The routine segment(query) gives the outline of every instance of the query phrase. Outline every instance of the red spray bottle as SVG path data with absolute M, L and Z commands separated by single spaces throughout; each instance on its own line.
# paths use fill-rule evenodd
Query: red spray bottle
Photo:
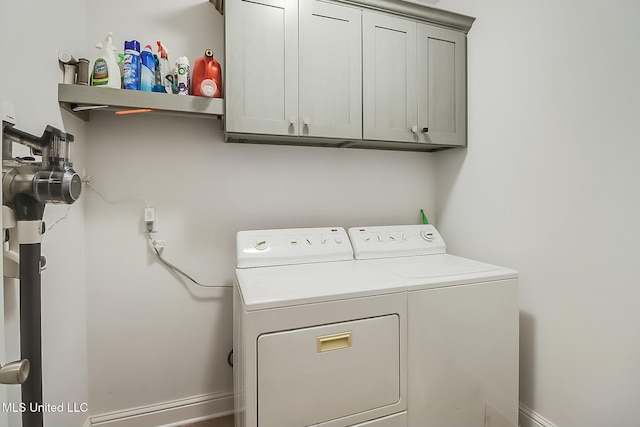
M 196 59 L 193 69 L 192 83 L 193 95 L 200 96 L 218 98 L 222 97 L 222 73 L 220 65 L 213 57 L 213 53 L 211 49 L 205 49 L 204 57 Z

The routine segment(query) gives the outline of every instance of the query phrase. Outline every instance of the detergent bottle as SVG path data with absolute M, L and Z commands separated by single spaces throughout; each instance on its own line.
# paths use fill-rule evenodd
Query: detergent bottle
M 151 46 L 147 45 L 143 50 L 141 54 L 140 90 L 145 91 L 152 92 L 155 85 L 155 78 L 156 60 L 153 54 Z
M 136 40 L 132 40 L 130 41 L 125 41 L 124 44 L 123 72 L 124 76 L 123 81 L 123 85 L 124 89 L 136 90 L 140 90 L 140 71 L 141 67 L 140 50 L 140 43 Z
M 157 41 L 158 51 L 158 66 L 156 70 L 156 91 L 161 92 L 169 93 L 169 94 L 173 93 L 173 86 L 172 82 L 173 80 L 170 74 L 168 55 L 168 51 L 160 41 Z M 160 81 L 157 80 L 159 76 Z
M 113 33 L 111 31 L 105 38 L 103 42 L 96 45 L 97 48 L 100 49 L 100 55 L 95 61 L 93 65 L 91 77 L 91 85 L 99 87 L 121 88 L 121 79 L 120 70 L 116 58 L 115 51 L 116 49 L 112 42 Z
M 193 82 L 192 80 L 193 95 L 198 96 L 210 97 L 217 98 L 221 98 L 222 80 L 222 74 L 220 65 L 214 58 L 212 49 L 205 49 L 204 57 L 196 59 L 193 70 Z

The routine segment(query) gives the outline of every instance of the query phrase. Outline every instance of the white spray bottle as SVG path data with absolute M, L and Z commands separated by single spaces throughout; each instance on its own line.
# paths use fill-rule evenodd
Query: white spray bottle
M 163 88 L 165 93 L 172 94 L 173 92 L 173 77 L 169 68 L 168 51 L 161 41 L 157 41 L 158 50 L 159 72 L 162 83 Z
M 103 42 L 96 45 L 97 48 L 100 49 L 100 55 L 95 61 L 92 69 L 91 80 L 91 85 L 99 87 L 121 88 L 121 75 L 115 53 L 116 48 L 114 46 L 112 42 L 112 31 L 105 38 Z

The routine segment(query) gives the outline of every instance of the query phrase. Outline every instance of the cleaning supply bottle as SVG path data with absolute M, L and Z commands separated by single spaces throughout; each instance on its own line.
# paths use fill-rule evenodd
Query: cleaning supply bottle
M 172 78 L 167 78 L 170 74 L 168 55 L 168 51 L 167 50 L 160 41 L 157 41 L 158 51 L 158 66 L 156 70 L 156 75 L 160 77 L 160 82 L 158 82 L 158 78 L 156 78 L 156 85 L 160 85 L 162 89 L 157 88 L 159 92 L 164 92 L 169 94 L 173 93 L 172 88 Z
M 421 217 L 423 225 L 424 224 L 429 224 L 429 221 L 423 209 L 420 209 Z
M 172 70 L 169 73 L 166 77 L 166 80 L 169 82 L 171 89 L 170 88 L 172 94 L 178 94 L 178 68 L 177 63 L 176 63 Z
M 164 87 L 162 83 L 162 79 L 160 67 L 159 59 L 158 55 L 154 54 L 155 65 L 154 80 L 153 92 L 164 93 Z
M 151 46 L 147 45 L 143 50 L 141 54 L 141 62 L 140 85 L 140 90 L 149 92 L 153 91 L 153 87 L 155 86 L 155 75 L 156 61 L 153 54 Z
M 121 79 L 120 70 L 117 63 L 115 52 L 115 47 L 113 46 L 112 39 L 113 34 L 111 31 L 105 38 L 103 42 L 96 45 L 96 47 L 101 50 L 99 56 L 95 61 L 92 69 L 91 80 L 91 85 L 99 87 L 121 88 Z
M 118 53 L 117 56 L 118 67 L 120 72 L 121 78 L 121 88 L 124 88 L 124 53 Z
M 190 88 L 190 70 L 189 61 L 186 56 L 182 56 L 178 58 L 176 65 L 177 69 L 177 88 L 178 86 L 177 94 L 182 95 L 188 95 Z
M 140 70 L 141 66 L 140 51 L 140 43 L 136 40 L 124 42 L 123 81 L 123 85 L 124 89 L 136 90 L 140 90 Z
M 220 64 L 214 59 L 213 52 L 211 49 L 205 49 L 204 57 L 196 59 L 193 69 L 193 95 L 198 96 L 210 97 L 217 98 L 221 97 L 222 77 Z

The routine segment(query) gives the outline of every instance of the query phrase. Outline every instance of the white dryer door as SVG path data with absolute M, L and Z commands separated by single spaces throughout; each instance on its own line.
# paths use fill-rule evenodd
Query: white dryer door
M 396 403 L 400 398 L 399 318 L 396 314 L 263 335 L 258 338 L 258 427 L 296 427 L 307 426 L 367 411 Z

